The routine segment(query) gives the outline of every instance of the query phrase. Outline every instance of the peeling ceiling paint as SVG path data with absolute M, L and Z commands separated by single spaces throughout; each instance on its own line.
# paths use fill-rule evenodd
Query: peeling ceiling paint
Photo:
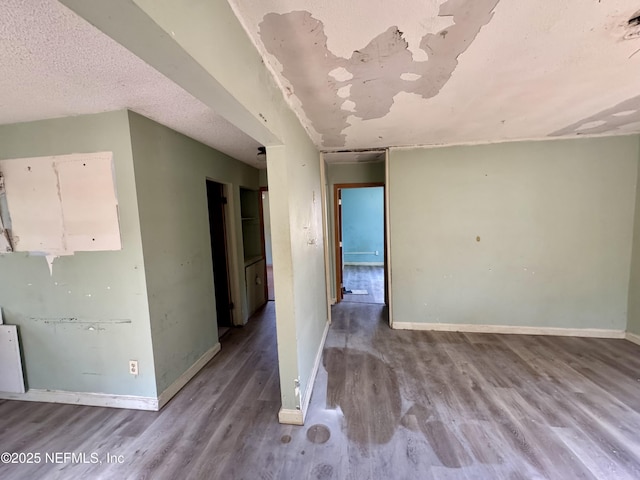
M 321 2 L 310 0 L 230 0 L 243 25 L 276 75 L 286 97 L 318 147 L 326 151 L 400 146 L 481 143 L 563 136 L 640 133 L 637 81 L 640 75 L 640 37 L 630 36 L 630 22 L 639 7 L 635 0 L 610 0 L 603 2 L 541 0 L 537 2 L 512 2 L 493 0 L 408 0 L 399 4 L 385 1 Z
M 268 13 L 259 26 L 259 33 L 267 51 L 276 57 L 283 67 L 282 74 L 291 84 L 315 130 L 321 132 L 323 147 L 339 147 L 345 145 L 345 131 L 351 113 L 364 120 L 384 117 L 389 111 L 398 92 L 415 93 L 426 99 L 436 96 L 457 67 L 458 56 L 470 46 L 482 26 L 490 21 L 493 11 L 499 0 L 476 0 L 472 2 L 461 0 L 448 0 L 440 6 L 439 16 L 452 18 L 454 24 L 434 34 L 428 33 L 421 38 L 420 48 L 429 55 L 427 61 L 415 61 L 398 26 L 392 26 L 377 36 L 361 49 L 355 50 L 349 58 L 338 57 L 329 51 L 323 24 L 306 11 L 297 11 L 284 14 Z M 339 91 L 349 88 L 348 100 L 341 103 Z
M 628 126 L 637 129 L 640 124 L 640 95 L 639 95 L 622 102 L 618 104 L 572 124 L 551 134 L 551 136 L 581 135 L 588 134 L 604 134 L 623 130 Z
M 591 1 L 577 0 L 523 2 L 498 0 L 405 0 L 401 3 L 384 0 L 321 1 L 313 0 L 228 0 L 281 86 L 284 95 L 319 149 L 326 151 L 374 149 L 391 146 L 442 145 L 596 135 L 640 133 L 640 104 L 637 84 L 640 77 L 640 25 L 631 19 L 638 16 L 638 0 Z M 258 144 L 192 96 L 55 0 L 6 0 L 0 3 L 0 61 L 4 74 L 0 76 L 0 124 L 91 113 L 128 108 L 252 165 L 265 166 L 256 160 Z

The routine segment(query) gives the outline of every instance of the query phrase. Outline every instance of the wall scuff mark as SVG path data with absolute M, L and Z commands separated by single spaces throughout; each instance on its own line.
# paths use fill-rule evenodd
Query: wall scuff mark
M 323 147 L 338 147 L 346 145 L 346 136 L 343 132 L 349 125 L 348 119 L 352 114 L 364 120 L 382 118 L 391 110 L 395 95 L 401 92 L 414 93 L 426 99 L 436 96 L 447 82 L 458 65 L 458 57 L 470 46 L 482 27 L 488 23 L 499 0 L 448 0 L 440 6 L 439 16 L 452 18 L 454 24 L 439 32 L 426 34 L 421 40 L 420 47 L 428 56 L 428 61 L 415 61 L 401 32 L 396 26 L 392 26 L 369 42 L 364 48 L 354 51 L 350 58 L 337 57 L 328 48 L 324 25 L 307 11 L 296 11 L 284 14 L 268 13 L 259 26 L 259 32 L 266 49 L 282 64 L 282 74 L 292 85 L 305 113 L 322 137 Z

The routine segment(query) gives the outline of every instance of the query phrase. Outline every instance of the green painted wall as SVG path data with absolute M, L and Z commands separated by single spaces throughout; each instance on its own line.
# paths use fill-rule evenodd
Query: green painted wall
M 635 211 L 635 215 L 633 239 L 633 248 L 630 278 L 628 296 L 628 321 L 627 330 L 632 333 L 640 336 L 640 167 L 636 184 Z M 640 137 L 637 138 L 640 142 Z
M 231 192 L 227 213 L 235 227 L 234 238 L 229 253 L 231 260 L 232 282 L 237 282 L 240 298 L 234 299 L 242 311 L 236 311 L 243 324 L 248 317 L 247 311 L 240 215 L 240 187 L 258 189 L 258 170 L 139 115 L 130 111 L 129 115 L 144 254 L 144 267 L 146 272 L 158 393 L 162 392 L 208 350 L 217 345 L 218 341 L 206 190 L 206 178 L 226 184 Z
M 273 248 L 279 359 L 283 408 L 291 409 L 296 407 L 294 379 L 299 377 L 303 393 L 310 382 L 314 360 L 321 351 L 322 334 L 328 318 L 326 296 L 322 231 L 315 237 L 322 218 L 320 194 L 319 154 L 285 99 L 259 53 L 227 2 L 195 2 L 187 8 L 176 2 L 145 0 L 110 2 L 63 0 L 65 4 L 189 92 L 267 148 Z
M 385 162 L 376 162 L 374 163 L 331 164 L 326 167 L 327 194 L 328 206 L 329 239 L 330 273 L 331 277 L 330 280 L 332 300 L 336 298 L 336 274 L 335 270 L 336 266 L 335 255 L 335 221 L 334 188 L 335 184 L 358 183 L 385 183 Z
M 295 380 L 299 379 L 301 396 L 305 393 L 312 379 L 314 362 L 321 348 L 322 335 L 328 320 L 325 273 L 319 154 L 292 114 L 287 113 L 287 118 L 291 122 L 286 145 L 267 148 L 273 265 L 276 304 L 279 368 L 283 408 L 293 410 L 305 399 L 295 397 Z
M 19 253 L 0 255 L 0 304 L 3 308 L 6 323 L 19 325 L 24 355 L 24 364 L 29 388 L 156 397 L 156 389 L 140 230 L 127 111 L 0 126 L 0 159 L 5 159 L 109 151 L 113 154 L 123 250 L 110 252 L 82 252 L 55 260 L 51 276 L 45 258 Z M 129 359 L 139 360 L 139 374 L 136 378 L 128 373 Z
M 638 136 L 409 150 L 393 149 L 390 158 L 390 215 L 393 322 L 484 324 L 548 327 L 626 329 L 627 307 L 639 145 Z
M 385 166 L 384 162 L 375 162 L 373 163 L 329 164 L 327 170 L 327 178 L 330 185 L 348 183 L 376 183 L 385 181 Z
M 259 170 L 259 187 L 268 187 L 268 182 L 267 169 L 265 168 Z

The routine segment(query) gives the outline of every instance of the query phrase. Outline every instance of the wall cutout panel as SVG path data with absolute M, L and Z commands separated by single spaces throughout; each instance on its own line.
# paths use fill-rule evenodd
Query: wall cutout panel
M 25 393 L 25 387 L 17 328 L 15 325 L 0 325 L 0 392 L 21 393 Z
M 0 161 L 0 173 L 4 176 L 6 198 L 11 225 L 10 233 L 13 250 L 21 252 L 33 252 L 51 255 L 70 255 L 77 251 L 121 250 L 121 242 L 111 152 L 6 160 Z

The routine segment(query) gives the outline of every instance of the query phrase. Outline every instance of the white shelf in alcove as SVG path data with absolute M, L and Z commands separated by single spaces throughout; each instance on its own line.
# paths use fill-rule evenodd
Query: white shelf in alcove
M 257 255 L 259 256 L 248 257 L 250 258 L 245 259 L 245 267 L 247 267 L 256 263 L 264 259 L 265 258 L 261 255 Z

